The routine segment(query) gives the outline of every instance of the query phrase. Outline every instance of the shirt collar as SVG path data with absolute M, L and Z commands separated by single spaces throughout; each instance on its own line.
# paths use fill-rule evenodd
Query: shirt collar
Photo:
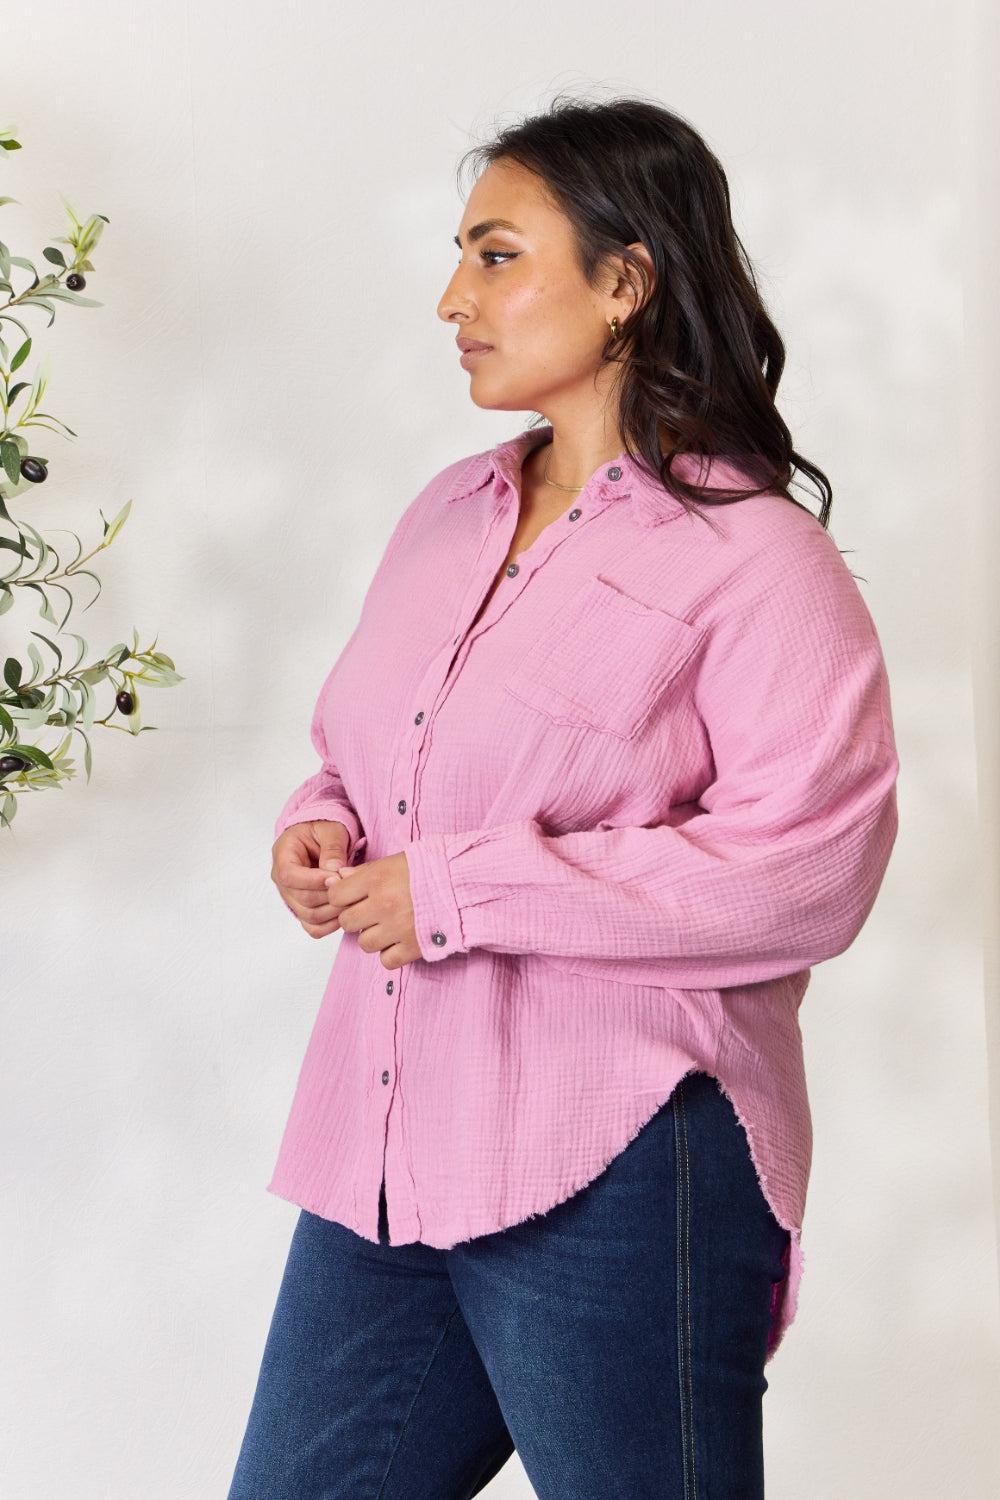
M 623 450 L 615 459 L 602 465 L 592 478 L 595 494 L 602 500 L 635 497 L 638 517 L 644 525 L 654 526 L 686 514 L 686 507 L 664 488 L 661 482 Z M 485 487 L 498 474 L 517 490 L 522 461 L 533 448 L 551 440 L 553 429 L 550 423 L 529 428 L 489 449 L 475 453 L 444 488 L 443 501 L 448 503 L 468 497 Z M 680 454 L 674 461 L 674 472 L 690 483 L 729 486 L 745 483 L 745 478 L 735 465 L 716 457 L 701 470 L 698 455 Z

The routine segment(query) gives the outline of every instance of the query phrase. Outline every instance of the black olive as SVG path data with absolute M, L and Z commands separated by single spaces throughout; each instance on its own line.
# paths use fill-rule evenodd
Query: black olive
M 27 456 L 20 461 L 20 473 L 25 479 L 35 483 L 44 481 L 47 476 L 47 468 L 45 464 L 35 457 Z

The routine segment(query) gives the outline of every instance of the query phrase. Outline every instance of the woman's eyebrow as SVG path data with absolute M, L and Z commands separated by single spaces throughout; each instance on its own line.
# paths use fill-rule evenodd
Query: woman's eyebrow
M 482 221 L 471 228 L 468 232 L 468 242 L 475 242 L 493 229 L 506 229 L 519 234 L 524 233 L 519 227 L 510 221 L 502 218 L 493 218 Z M 457 233 L 454 237 L 454 243 L 461 249 L 461 240 Z

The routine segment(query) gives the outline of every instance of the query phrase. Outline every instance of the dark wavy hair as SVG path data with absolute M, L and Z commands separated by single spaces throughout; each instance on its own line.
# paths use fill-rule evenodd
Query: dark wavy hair
M 634 268 L 642 288 L 636 309 L 604 347 L 603 358 L 618 360 L 619 422 L 626 452 L 691 511 L 697 506 L 732 503 L 769 490 L 801 506 L 790 492 L 793 468 L 810 476 L 820 495 L 819 523 L 828 528 L 833 491 L 826 474 L 795 451 L 789 430 L 776 408 L 775 396 L 785 362 L 785 346 L 763 303 L 748 256 L 732 223 L 728 182 L 721 163 L 697 131 L 679 115 L 635 96 L 599 102 L 557 96 L 546 112 L 529 116 L 462 154 L 457 170 L 460 192 L 463 168 L 471 160 L 478 170 L 503 159 L 513 159 L 541 179 L 574 228 L 578 262 L 589 285 L 596 286 L 608 255 L 621 256 Z M 672 473 L 673 456 L 682 451 L 703 459 L 733 459 L 758 489 L 726 489 L 688 483 Z M 644 265 L 626 246 L 638 240 L 647 247 L 655 269 L 655 284 L 651 291 Z M 676 435 L 675 447 L 664 456 L 661 440 L 663 427 Z

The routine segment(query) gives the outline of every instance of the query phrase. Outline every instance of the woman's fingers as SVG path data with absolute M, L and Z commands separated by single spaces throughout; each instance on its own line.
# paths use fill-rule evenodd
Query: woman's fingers
M 292 825 L 273 845 L 271 877 L 286 907 L 297 919 L 310 936 L 321 937 L 340 929 L 339 917 L 330 906 L 326 882 L 330 873 L 312 862 L 320 851 L 316 841 L 311 835 L 312 824 Z
M 338 920 L 335 919 L 328 923 L 320 924 L 302 922 L 301 925 L 306 933 L 310 936 L 316 938 L 322 938 L 339 929 L 340 925 Z

